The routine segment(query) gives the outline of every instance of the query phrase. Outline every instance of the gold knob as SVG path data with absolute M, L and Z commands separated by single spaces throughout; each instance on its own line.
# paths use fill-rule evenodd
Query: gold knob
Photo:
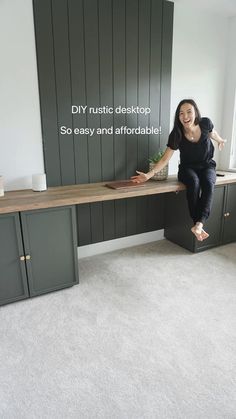
M 30 255 L 26 255 L 25 259 L 28 260 L 32 259 L 31 258 L 31 256 Z
M 23 261 L 25 260 L 25 256 L 20 256 L 20 260 Z

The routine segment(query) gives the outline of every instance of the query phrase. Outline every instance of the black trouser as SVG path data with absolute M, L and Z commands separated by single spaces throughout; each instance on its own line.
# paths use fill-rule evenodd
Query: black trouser
M 210 166 L 206 168 L 187 168 L 180 166 L 178 176 L 179 180 L 186 185 L 187 193 L 186 193 L 190 215 L 194 223 L 199 222 L 204 223 L 209 216 L 211 208 L 213 196 L 214 185 L 216 181 L 216 176 L 215 167 Z

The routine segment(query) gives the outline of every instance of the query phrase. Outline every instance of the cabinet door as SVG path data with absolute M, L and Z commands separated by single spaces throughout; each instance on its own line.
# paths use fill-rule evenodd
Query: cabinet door
M 26 298 L 29 296 L 26 273 L 25 262 L 20 260 L 20 256 L 24 256 L 23 246 L 20 225 L 19 214 L 11 213 L 13 214 L 0 215 L 0 305 Z
M 224 209 L 223 234 L 223 243 L 228 243 L 234 241 L 236 241 L 236 184 L 229 184 L 227 187 L 226 204 Z
M 73 285 L 78 283 L 78 265 L 76 237 L 75 208 L 70 206 L 50 209 L 23 212 L 21 215 L 28 279 L 30 296 L 38 295 Z

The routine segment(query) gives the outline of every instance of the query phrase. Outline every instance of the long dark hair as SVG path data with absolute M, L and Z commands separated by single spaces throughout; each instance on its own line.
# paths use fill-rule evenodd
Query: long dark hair
M 185 99 L 181 100 L 177 107 L 175 114 L 174 122 L 174 126 L 169 136 L 169 140 L 171 140 L 172 145 L 177 149 L 181 141 L 183 134 L 183 127 L 179 119 L 179 115 L 181 106 L 186 103 L 187 103 L 193 106 L 195 110 L 195 116 L 196 114 L 195 121 L 194 120 L 195 125 L 198 125 L 201 119 L 201 115 L 197 105 L 193 99 Z

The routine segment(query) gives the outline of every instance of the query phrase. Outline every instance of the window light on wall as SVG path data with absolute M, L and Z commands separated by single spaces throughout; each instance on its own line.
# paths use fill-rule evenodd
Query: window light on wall
M 232 133 L 232 138 L 230 156 L 230 169 L 236 170 L 236 90 L 235 88 L 234 97 L 234 109 L 233 114 Z

